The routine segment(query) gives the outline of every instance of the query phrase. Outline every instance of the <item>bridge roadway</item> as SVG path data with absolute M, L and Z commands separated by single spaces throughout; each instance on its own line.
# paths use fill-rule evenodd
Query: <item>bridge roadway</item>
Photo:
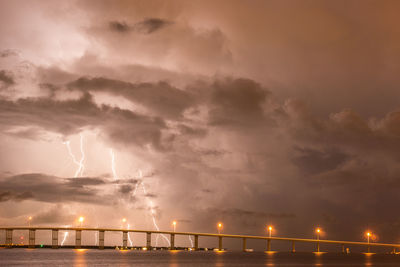
M 320 252 L 320 244 L 336 244 L 341 245 L 342 252 L 345 252 L 345 246 L 360 246 L 367 247 L 369 253 L 371 247 L 385 247 L 392 248 L 394 253 L 398 247 L 400 249 L 400 244 L 376 243 L 345 241 L 293 238 L 260 236 L 242 235 L 222 234 L 187 232 L 161 231 L 147 230 L 124 229 L 106 228 L 92 228 L 70 227 L 0 227 L 0 231 L 5 229 L 6 233 L 6 240 L 5 245 L 9 247 L 13 247 L 13 236 L 12 234 L 14 230 L 25 230 L 29 231 L 29 247 L 35 247 L 35 232 L 38 231 L 47 230 L 52 231 L 52 248 L 59 248 L 58 235 L 58 231 L 75 231 L 75 248 L 81 248 L 81 235 L 82 231 L 99 231 L 99 249 L 104 249 L 104 232 L 122 232 L 123 236 L 122 243 L 124 248 L 127 248 L 127 233 L 142 233 L 146 234 L 146 248 L 151 250 L 151 234 L 161 234 L 170 235 L 170 249 L 175 249 L 175 236 L 178 235 L 194 236 L 195 240 L 193 249 L 199 249 L 199 237 L 213 237 L 218 238 L 218 249 L 223 251 L 222 242 L 222 238 L 235 238 L 242 239 L 243 243 L 243 251 L 247 251 L 246 242 L 249 239 L 259 239 L 267 241 L 267 251 L 271 251 L 271 240 L 292 242 L 292 252 L 295 252 L 295 243 L 312 243 L 316 244 L 316 252 Z

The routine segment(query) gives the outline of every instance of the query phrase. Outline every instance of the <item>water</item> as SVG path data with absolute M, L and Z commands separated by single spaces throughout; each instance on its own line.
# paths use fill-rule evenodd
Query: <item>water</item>
M 151 267 L 160 266 L 169 266 L 173 267 L 184 266 L 193 266 L 197 267 L 210 266 L 279 266 L 349 266 L 353 267 L 360 266 L 400 266 L 400 255 L 386 254 L 375 254 L 371 255 L 361 254 L 353 254 L 347 255 L 336 253 L 326 253 L 318 255 L 313 253 L 306 252 L 286 253 L 279 253 L 269 254 L 261 252 L 252 252 L 248 253 L 240 252 L 214 252 L 198 251 L 194 252 L 186 251 L 149 251 L 83 250 L 61 249 L 56 250 L 48 249 L 0 249 L 0 266 L 140 266 L 147 266 Z

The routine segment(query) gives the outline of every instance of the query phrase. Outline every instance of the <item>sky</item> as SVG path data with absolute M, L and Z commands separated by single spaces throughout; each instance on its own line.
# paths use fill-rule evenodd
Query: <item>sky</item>
M 215 232 L 217 223 L 222 221 L 225 233 L 266 235 L 266 225 L 274 225 L 274 235 L 310 238 L 315 237 L 315 227 L 322 227 L 324 238 L 338 240 L 364 240 L 367 229 L 374 233 L 374 242 L 400 242 L 400 219 L 396 212 L 400 187 L 400 75 L 400 34 L 399 1 L 382 0 L 224 1 L 103 1 L 0 0 L 0 225 L 27 225 L 29 215 L 34 225 L 76 226 L 78 216 L 84 216 L 87 227 L 123 227 L 121 219 L 126 218 L 130 228 L 171 230 L 171 221 L 178 220 L 178 231 Z

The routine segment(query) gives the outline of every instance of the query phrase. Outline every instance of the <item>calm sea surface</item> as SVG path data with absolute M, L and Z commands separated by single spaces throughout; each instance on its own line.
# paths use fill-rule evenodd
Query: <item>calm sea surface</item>
M 318 255 L 311 253 L 280 253 L 268 254 L 261 252 L 252 252 L 248 253 L 240 252 L 221 252 L 223 253 L 199 251 L 194 252 L 184 251 L 149 251 L 83 250 L 61 249 L 56 250 L 48 249 L 0 249 L 0 266 L 147 266 L 151 267 L 156 266 L 193 266 L 197 267 L 202 266 L 353 266 L 400 266 L 400 255 L 380 254 L 369 255 L 363 254 L 353 254 L 347 255 L 332 253 L 327 253 Z

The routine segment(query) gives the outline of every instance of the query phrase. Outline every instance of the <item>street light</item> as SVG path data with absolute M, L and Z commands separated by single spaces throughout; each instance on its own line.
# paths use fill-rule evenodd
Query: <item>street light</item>
M 176 223 L 175 219 L 172 223 L 173 227 L 173 230 L 175 233 L 176 229 L 177 221 Z
M 120 221 L 122 221 L 121 228 L 124 228 L 124 224 L 127 222 L 126 218 L 124 218 Z
M 367 241 L 369 245 L 370 242 L 370 236 L 373 235 L 369 232 L 366 233 L 367 237 Z
M 80 216 L 82 217 L 79 217 L 80 227 L 82 227 L 82 224 L 84 220 L 84 217 Z
M 222 225 L 223 227 L 222 223 L 218 223 L 217 227 L 218 225 L 218 234 L 220 234 L 221 233 Z
M 30 228 L 31 224 L 32 216 L 29 216 L 28 219 L 28 224 Z
M 272 237 L 272 233 L 273 227 L 272 226 L 268 226 L 269 236 L 270 237 Z
M 321 229 L 319 228 L 316 229 L 317 236 L 317 240 L 321 239 L 320 238 Z

